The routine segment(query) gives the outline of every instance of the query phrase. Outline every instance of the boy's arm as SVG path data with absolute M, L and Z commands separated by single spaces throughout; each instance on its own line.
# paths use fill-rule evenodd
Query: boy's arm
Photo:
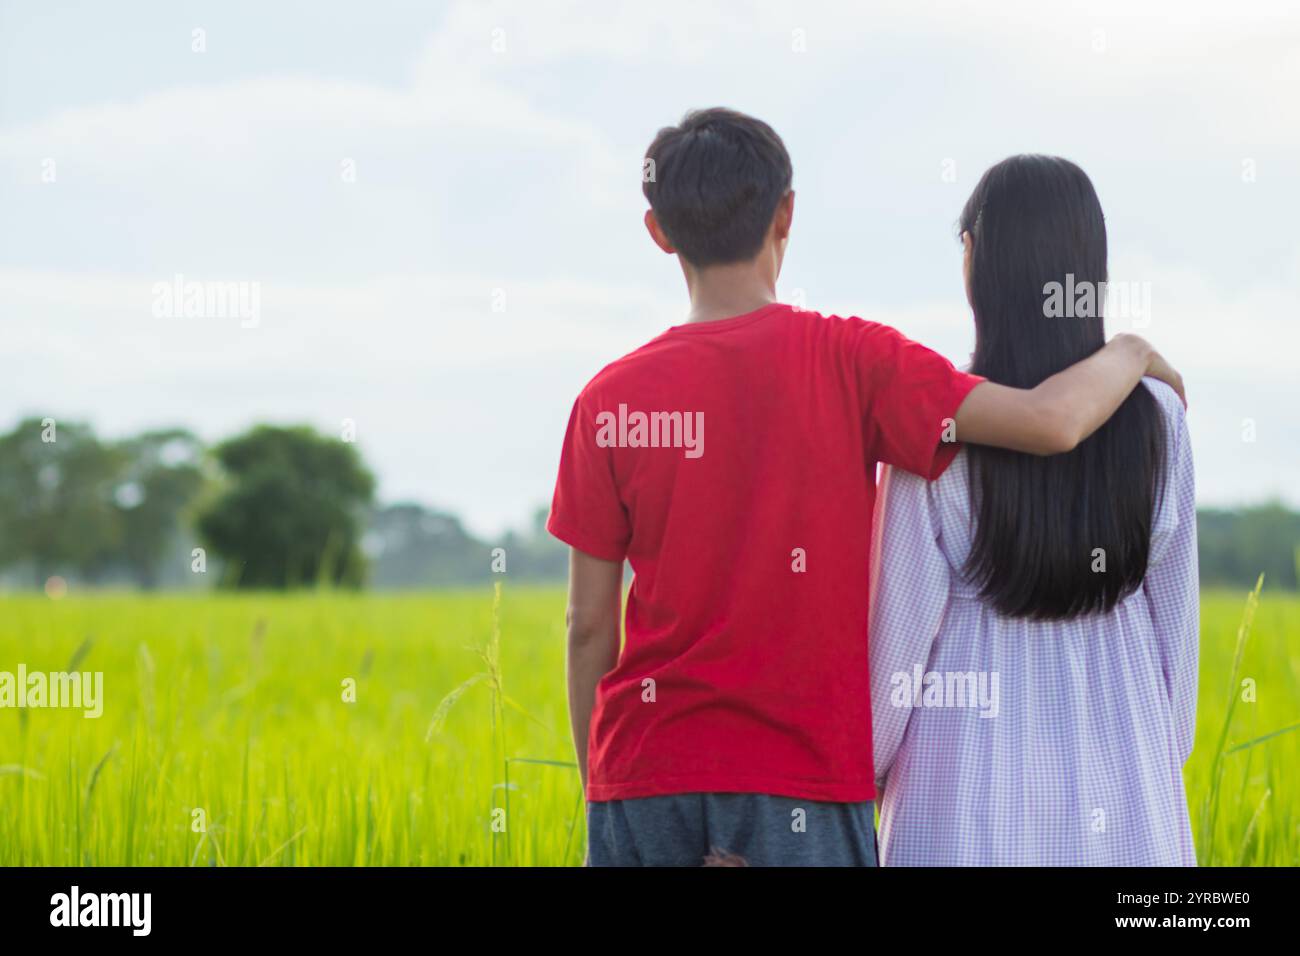
M 955 414 L 956 438 L 964 442 L 989 445 L 1041 455 L 1069 452 L 1101 426 L 1118 408 L 1146 374 L 1167 382 L 1186 403 L 1181 376 L 1142 338 L 1125 332 L 1091 356 L 1050 377 L 1032 389 L 1016 389 L 985 381 L 971 390 Z
M 570 720 L 583 791 L 587 789 L 587 756 L 589 732 L 597 682 L 616 665 L 619 653 L 623 564 L 594 557 L 571 547 L 567 614 L 567 649 L 566 662 Z

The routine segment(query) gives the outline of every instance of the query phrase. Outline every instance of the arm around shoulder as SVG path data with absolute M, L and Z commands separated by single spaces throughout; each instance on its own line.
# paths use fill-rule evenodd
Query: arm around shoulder
M 988 382 L 976 386 L 959 408 L 955 420 L 958 440 L 1040 455 L 1068 453 L 1100 427 L 1123 402 L 1146 374 L 1168 383 L 1183 398 L 1182 378 L 1142 337 L 1122 333 L 1091 356 L 1048 378 L 1032 389 L 1019 389 Z

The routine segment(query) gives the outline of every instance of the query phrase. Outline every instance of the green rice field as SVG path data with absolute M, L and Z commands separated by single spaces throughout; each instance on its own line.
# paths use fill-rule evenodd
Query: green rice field
M 314 866 L 319 865 L 579 865 L 584 844 L 579 785 L 569 742 L 563 681 L 563 590 L 511 588 L 507 583 L 495 601 L 493 592 L 203 595 L 70 594 L 58 601 L 36 594 L 0 596 L 0 671 L 103 671 L 103 714 L 97 720 L 72 709 L 0 708 L 0 865 Z M 1300 865 L 1300 731 L 1277 733 L 1300 723 L 1300 599 L 1263 590 L 1247 634 L 1241 628 L 1249 603 L 1245 592 L 1205 594 L 1197 742 L 1185 774 L 1201 864 Z

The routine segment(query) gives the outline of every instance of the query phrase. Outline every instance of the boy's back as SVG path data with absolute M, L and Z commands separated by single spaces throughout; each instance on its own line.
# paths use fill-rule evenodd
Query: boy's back
M 635 574 L 626 614 L 626 643 L 616 666 L 599 682 L 589 741 L 588 800 L 599 801 L 699 792 L 759 793 L 819 801 L 862 802 L 874 797 L 867 662 L 868 559 L 876 461 L 937 477 L 956 451 L 940 437 L 968 392 L 980 381 L 885 326 L 772 305 L 735 318 L 678 326 L 601 371 L 580 395 L 570 419 L 549 529 L 576 549 L 612 562 L 628 558 Z

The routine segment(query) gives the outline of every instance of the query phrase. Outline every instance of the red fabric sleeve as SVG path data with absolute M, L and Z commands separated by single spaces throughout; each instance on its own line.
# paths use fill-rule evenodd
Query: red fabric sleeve
M 958 370 L 946 358 L 885 325 L 863 322 L 857 355 L 869 446 L 874 458 L 933 481 L 941 476 L 958 452 L 959 442 L 943 440 L 945 430 L 969 392 L 985 379 Z
M 597 445 L 596 409 L 589 407 L 589 397 L 584 392 L 575 402 L 567 428 L 547 530 L 554 536 L 584 553 L 609 561 L 623 561 L 631 534 L 630 523 L 617 489 L 613 470 L 612 449 Z

